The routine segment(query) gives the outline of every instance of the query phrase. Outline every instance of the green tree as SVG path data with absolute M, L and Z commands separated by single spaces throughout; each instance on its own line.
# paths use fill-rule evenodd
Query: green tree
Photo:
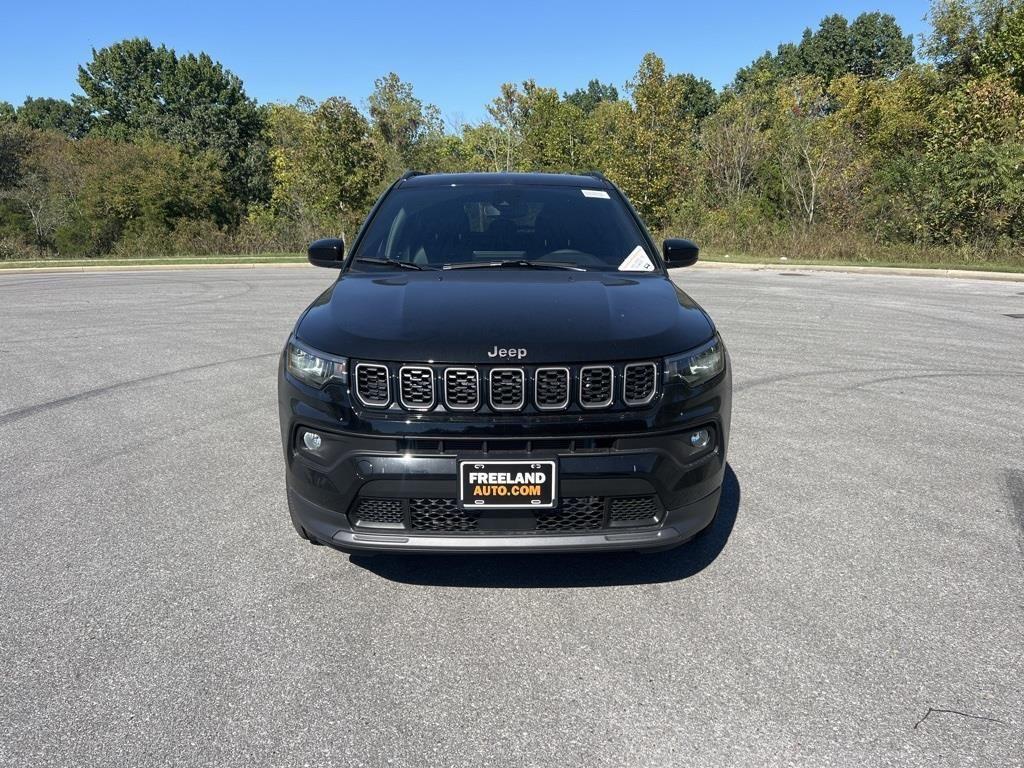
M 289 217 L 305 232 L 322 236 L 330 233 L 353 234 L 385 180 L 386 164 L 372 135 L 369 122 L 348 100 L 333 96 L 318 104 L 303 99 L 296 107 L 278 107 L 270 115 L 271 132 L 283 140 L 274 146 L 272 157 L 275 184 L 270 206 L 278 213 Z
M 73 144 L 72 158 L 80 181 L 71 217 L 56 233 L 56 244 L 63 254 L 91 256 L 106 253 L 118 246 L 136 256 L 172 252 L 171 236 L 184 222 L 214 219 L 223 189 L 223 181 L 216 158 L 207 153 L 190 154 L 173 145 L 152 140 L 135 144 L 99 137 L 90 137 Z
M 90 126 L 90 116 L 81 105 L 56 98 L 35 98 L 29 97 L 17 111 L 17 122 L 34 129 L 56 131 L 74 139 L 82 138 L 88 133 Z
M 601 83 L 598 79 L 591 79 L 585 89 L 579 88 L 572 92 L 564 94 L 564 100 L 575 106 L 585 115 L 590 115 L 601 102 L 613 102 L 618 100 L 619 96 L 618 92 L 614 85 Z
M 892 15 L 875 12 L 860 14 L 849 27 L 850 46 L 849 72 L 864 78 L 891 78 L 913 62 L 913 43 L 911 35 L 903 35 L 902 31 Z
M 207 152 L 217 159 L 234 206 L 222 205 L 219 217 L 226 221 L 236 219 L 247 203 L 264 198 L 268 194 L 265 162 L 266 148 L 261 144 L 262 118 L 256 103 L 246 95 L 241 80 L 205 54 L 177 56 L 174 51 L 164 46 L 154 47 L 146 38 L 135 38 L 95 51 L 92 60 L 79 68 L 78 81 L 85 95 L 75 101 L 94 118 L 96 131 L 112 138 L 135 140 L 151 137 L 168 141 L 191 153 Z
M 533 171 L 565 172 L 578 169 L 584 153 L 585 132 L 583 111 L 574 103 L 560 99 L 557 90 L 538 86 L 531 80 L 524 83 L 519 99 L 519 109 L 523 139 L 521 149 L 523 168 Z
M 719 109 L 702 124 L 699 141 L 701 152 L 702 165 L 718 198 L 728 204 L 733 204 L 750 189 L 756 173 L 766 154 L 766 139 L 762 129 L 766 107 L 762 95 L 754 90 L 728 97 Z
M 825 87 L 837 78 L 850 73 L 866 78 L 891 77 L 913 62 L 913 44 L 910 36 L 905 36 L 892 15 L 874 12 L 860 14 L 851 25 L 840 13 L 822 18 L 817 30 L 805 29 L 799 46 L 788 43 L 780 44 L 775 55 L 767 51 L 750 65 L 738 70 L 732 88 L 741 92 L 751 87 L 777 86 L 783 80 L 803 76 L 818 77 Z
M 636 75 L 628 84 L 632 100 L 631 108 L 619 112 L 612 145 L 612 154 L 606 167 L 610 176 L 623 187 L 649 226 L 658 229 L 667 221 L 670 205 L 682 183 L 688 150 L 693 150 L 693 123 L 679 117 L 684 111 L 684 94 L 681 80 L 667 75 L 663 60 L 651 52 L 644 56 Z
M 805 30 L 802 41 L 799 46 L 799 52 L 803 73 L 816 77 L 826 84 L 838 76 L 851 71 L 853 56 L 850 28 L 845 17 L 840 14 L 833 14 L 822 19 L 817 30 L 813 32 L 809 29 Z
M 500 155 L 504 158 L 500 170 L 513 171 L 518 169 L 520 161 L 520 147 L 523 142 L 523 96 L 514 83 L 502 83 L 500 90 L 500 94 L 487 106 L 487 110 L 497 130 L 501 140 Z
M 929 13 L 932 29 L 923 40 L 923 50 L 950 82 L 991 75 L 1008 77 L 1019 92 L 1024 92 L 1024 0 L 934 0 Z
M 827 196 L 833 193 L 842 168 L 850 160 L 847 152 L 849 145 L 842 133 L 834 129 L 834 121 L 829 119 L 829 98 L 823 92 L 822 82 L 818 78 L 806 76 L 788 81 L 779 88 L 776 112 L 771 131 L 771 138 L 778 175 L 790 195 L 792 206 L 805 227 L 811 227 L 820 216 L 820 209 L 829 202 Z
M 938 112 L 933 132 L 927 141 L 924 162 L 934 181 L 925 214 L 927 238 L 940 242 L 965 243 L 973 241 L 993 242 L 1003 237 L 1019 242 L 1024 235 L 1024 96 L 1016 92 L 1008 80 L 988 78 L 968 82 L 945 100 Z
M 672 75 L 681 91 L 679 119 L 691 121 L 695 126 L 699 126 L 702 121 L 715 112 L 718 106 L 718 96 L 712 84 L 707 80 L 688 73 Z
M 375 81 L 375 88 L 368 100 L 369 111 L 374 135 L 379 141 L 387 163 L 387 176 L 396 176 L 406 169 L 434 170 L 443 164 L 445 151 L 444 130 L 439 111 L 436 106 L 424 103 L 415 96 L 411 85 L 403 81 L 393 72 Z

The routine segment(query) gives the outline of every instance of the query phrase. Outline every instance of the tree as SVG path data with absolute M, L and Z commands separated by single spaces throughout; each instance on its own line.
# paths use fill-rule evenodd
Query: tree
M 275 185 L 270 207 L 280 214 L 289 217 L 306 232 L 320 234 L 353 232 L 385 180 L 386 162 L 373 138 L 369 122 L 348 100 L 332 96 L 319 104 L 303 99 L 295 107 L 278 107 L 270 114 L 270 131 L 282 140 L 274 146 L 272 156 Z
M 505 170 L 507 162 L 505 145 L 506 138 L 498 127 L 490 122 L 483 122 L 475 125 L 464 125 L 462 131 L 462 147 L 466 157 L 465 170 L 495 172 Z
M 223 181 L 216 158 L 208 153 L 190 154 L 173 145 L 149 139 L 135 144 L 100 137 L 89 137 L 69 144 L 79 181 L 71 214 L 54 236 L 60 251 L 74 255 L 93 256 L 108 252 L 116 247 L 126 248 L 136 255 L 141 251 L 148 253 L 170 253 L 173 249 L 171 237 L 177 228 L 188 221 L 212 221 L 223 193 Z
M 87 111 L 95 121 L 94 131 L 113 138 L 139 140 L 149 137 L 168 141 L 191 153 L 208 152 L 216 158 L 227 182 L 226 186 L 235 206 L 224 206 L 219 216 L 225 221 L 236 220 L 247 203 L 264 198 L 267 193 L 264 162 L 267 150 L 260 144 L 262 117 L 254 101 L 246 96 L 241 80 L 205 54 L 177 56 L 173 50 L 164 46 L 154 47 L 146 38 L 134 38 L 94 52 L 92 60 L 79 68 L 78 82 L 85 94 L 74 102 Z
M 585 89 L 579 88 L 572 92 L 564 94 L 564 100 L 574 105 L 586 116 L 590 115 L 600 103 L 617 101 L 619 97 L 618 92 L 614 85 L 601 83 L 598 79 L 591 79 Z
M 851 25 L 840 13 L 822 18 L 817 30 L 805 29 L 799 46 L 788 43 L 779 45 L 774 55 L 767 51 L 750 65 L 739 70 L 733 83 L 733 89 L 739 92 L 768 84 L 775 87 L 783 80 L 803 76 L 818 77 L 826 87 L 837 78 L 850 73 L 867 78 L 891 77 L 913 62 L 913 45 L 911 36 L 905 36 L 892 15 L 874 12 L 860 14 Z
M 853 58 L 852 42 L 848 22 L 841 14 L 833 14 L 822 19 L 816 32 L 806 29 L 799 47 L 799 54 L 802 65 L 802 74 L 814 76 L 820 79 L 826 85 L 836 77 L 850 71 Z
M 415 96 L 411 85 L 402 81 L 394 72 L 375 81 L 375 89 L 368 99 L 369 111 L 375 136 L 381 144 L 381 151 L 388 163 L 388 176 L 396 176 L 406 169 L 434 170 L 442 161 L 444 129 L 437 106 L 424 103 Z
M 519 159 L 519 148 L 523 141 L 523 130 L 522 95 L 513 83 L 503 83 L 500 90 L 500 94 L 487 106 L 487 110 L 501 137 L 501 152 L 503 156 L 503 165 L 499 170 L 508 171 L 517 170 Z
M 52 245 L 55 233 L 69 219 L 79 184 L 77 170 L 74 166 L 66 138 L 55 132 L 30 131 L 22 134 L 15 150 L 19 156 L 13 178 L 5 178 L 0 190 L 0 199 L 10 200 L 27 215 L 32 227 L 32 239 L 40 253 Z
M 844 144 L 838 132 L 831 130 L 826 117 L 829 110 L 827 96 L 823 95 L 821 81 L 816 78 L 804 77 L 790 81 L 779 89 L 778 115 L 773 130 L 773 141 L 777 166 L 782 180 L 791 195 L 797 211 L 806 227 L 814 225 L 832 171 L 843 162 L 840 154 Z
M 18 122 L 32 129 L 56 131 L 73 139 L 81 138 L 88 133 L 90 126 L 90 116 L 81 105 L 54 98 L 36 98 L 28 97 L 17 111 Z
M 680 99 L 680 110 L 678 114 L 679 119 L 691 121 L 695 126 L 699 126 L 702 121 L 715 112 L 718 106 L 718 96 L 712 84 L 707 80 L 688 73 L 672 75 L 681 92 Z
M 8 188 L 16 184 L 22 175 L 22 167 L 30 150 L 31 136 L 30 131 L 12 121 L 0 123 L 0 189 Z
M 730 203 L 737 201 L 748 189 L 765 151 L 765 138 L 761 130 L 764 119 L 762 115 L 764 107 L 756 93 L 746 93 L 728 98 L 719 110 L 705 121 L 702 127 L 699 140 L 703 164 L 715 190 L 722 199 Z
M 890 78 L 913 63 L 913 43 L 911 35 L 905 36 L 892 15 L 875 12 L 860 14 L 849 27 L 850 49 L 849 72 L 864 78 Z
M 1024 92 L 1024 0 L 934 0 L 929 13 L 932 30 L 923 40 L 923 52 L 951 82 L 988 75 L 1006 76 L 1019 92 Z
M 684 106 L 682 81 L 666 74 L 664 61 L 651 52 L 644 56 L 636 74 L 629 84 L 632 101 L 630 108 L 619 112 L 612 143 L 613 152 L 606 167 L 610 176 L 622 186 L 650 227 L 659 228 L 666 222 L 670 204 L 681 183 L 684 165 L 684 152 L 692 146 L 693 126 L 690 121 L 680 119 Z
M 981 240 L 990 243 L 1003 236 L 1019 240 L 1024 234 L 1024 96 L 1016 92 L 1008 80 L 987 78 L 968 82 L 944 101 L 938 112 L 932 135 L 927 139 L 924 163 L 934 180 L 924 221 L 929 239 L 941 242 L 962 243 Z
M 578 169 L 582 159 L 585 137 L 583 112 L 575 103 L 561 100 L 556 90 L 537 86 L 533 79 L 523 83 L 523 89 L 519 98 L 519 109 L 523 139 L 521 149 L 523 168 L 533 171 L 564 172 Z

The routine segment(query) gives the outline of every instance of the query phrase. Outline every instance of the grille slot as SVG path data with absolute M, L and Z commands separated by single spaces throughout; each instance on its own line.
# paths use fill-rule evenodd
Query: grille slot
M 601 529 L 604 525 L 604 513 L 605 499 L 601 497 L 572 497 L 560 499 L 560 508 L 552 510 L 536 511 L 536 530 L 551 531 L 572 531 Z
M 657 366 L 653 363 L 634 363 L 625 365 L 623 375 L 623 399 L 626 404 L 632 406 L 644 405 L 652 401 L 656 392 L 657 372 Z
M 540 368 L 536 370 L 534 384 L 534 397 L 537 408 L 543 410 L 556 410 L 565 408 L 569 405 L 570 373 L 568 368 Z
M 651 523 L 655 522 L 659 511 L 658 504 L 653 496 L 639 496 L 635 497 L 611 498 L 609 518 L 611 522 L 638 522 Z
M 447 368 L 444 374 L 444 398 L 446 407 L 452 410 L 474 410 L 480 405 L 479 380 L 479 375 L 476 369 L 470 368 Z
M 402 406 L 409 410 L 423 411 L 432 408 L 435 403 L 434 378 L 433 369 L 426 367 L 404 366 L 400 369 L 400 398 Z
M 355 367 L 356 379 L 356 395 L 364 405 L 380 407 L 386 407 L 390 402 L 389 376 L 387 367 L 382 365 L 361 363 L 357 363 Z
M 365 527 L 398 528 L 404 527 L 404 507 L 402 499 L 362 497 L 359 501 L 355 511 L 353 524 Z
M 521 409 L 525 403 L 525 377 L 523 369 L 514 368 L 495 368 L 490 371 L 489 379 L 490 389 L 490 403 L 492 408 L 497 411 L 508 411 Z
M 580 404 L 586 408 L 600 408 L 609 406 L 613 399 L 614 369 L 610 366 L 592 366 L 580 368 Z
M 459 507 L 456 499 L 420 498 L 410 499 L 410 520 L 411 528 L 415 530 L 434 531 L 471 531 L 476 529 L 479 515 L 476 511 L 465 510 Z

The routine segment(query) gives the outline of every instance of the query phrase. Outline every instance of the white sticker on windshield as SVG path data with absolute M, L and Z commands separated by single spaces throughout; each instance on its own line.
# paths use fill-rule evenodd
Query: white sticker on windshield
M 642 247 L 638 245 L 630 253 L 618 267 L 618 271 L 642 271 L 646 272 L 653 271 L 655 267 Z
M 585 197 L 591 198 L 610 199 L 609 195 L 605 190 L 582 189 L 581 191 Z

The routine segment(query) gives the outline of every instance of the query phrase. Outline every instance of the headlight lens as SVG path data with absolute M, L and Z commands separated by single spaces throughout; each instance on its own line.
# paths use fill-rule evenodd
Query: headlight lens
M 347 381 L 347 360 L 315 351 L 298 343 L 293 339 L 288 342 L 286 354 L 286 366 L 289 373 L 305 383 L 318 388 L 322 387 L 329 381 L 336 381 L 343 382 Z
M 725 352 L 721 339 L 716 336 L 712 341 L 695 350 L 665 359 L 664 374 L 664 380 L 665 384 L 678 383 L 684 383 L 690 386 L 695 386 L 716 376 L 724 370 L 725 360 Z

